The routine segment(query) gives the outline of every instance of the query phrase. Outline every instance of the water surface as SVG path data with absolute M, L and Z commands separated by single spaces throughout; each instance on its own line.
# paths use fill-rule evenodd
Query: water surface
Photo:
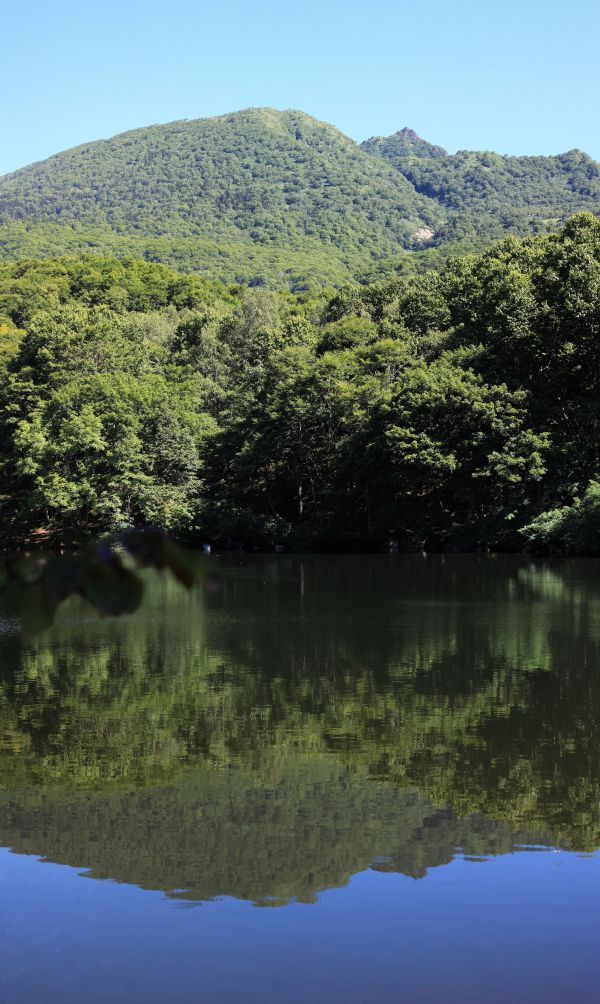
M 159 577 L 149 580 L 145 607 L 129 620 L 99 621 L 80 603 L 66 606 L 51 632 L 25 640 L 9 623 L 0 634 L 0 993 L 3 1002 L 259 1002 L 485 1001 L 596 1002 L 600 999 L 600 672 L 600 561 L 534 562 L 515 557 L 390 555 L 369 557 L 217 557 L 215 587 L 189 594 Z

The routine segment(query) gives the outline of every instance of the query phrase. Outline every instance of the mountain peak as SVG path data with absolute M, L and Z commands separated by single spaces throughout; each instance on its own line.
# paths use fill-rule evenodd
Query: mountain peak
M 376 136 L 361 144 L 363 149 L 386 158 L 401 157 L 417 157 L 422 158 L 447 156 L 447 151 L 441 147 L 432 144 L 424 139 L 413 129 L 406 126 L 387 137 Z
M 402 137 L 409 140 L 417 142 L 425 142 L 414 130 L 406 126 L 394 134 L 397 136 Z

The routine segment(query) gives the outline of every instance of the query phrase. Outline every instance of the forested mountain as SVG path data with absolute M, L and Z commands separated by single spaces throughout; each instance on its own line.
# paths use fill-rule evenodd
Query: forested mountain
M 453 156 L 421 139 L 411 130 L 405 129 L 388 138 L 376 137 L 362 144 L 362 149 L 383 159 L 394 166 L 414 187 L 418 193 L 434 201 L 440 208 L 443 221 L 436 235 L 436 242 L 474 237 L 488 239 L 500 237 L 507 232 L 523 235 L 556 228 L 565 217 L 585 207 L 598 212 L 600 205 L 600 165 L 578 149 L 553 157 L 526 157 L 502 156 L 496 153 L 460 151 Z
M 0 253 L 4 258 L 93 250 L 137 256 L 223 279 L 299 289 L 311 283 L 338 282 L 390 260 L 390 267 L 414 267 L 414 252 L 463 240 L 482 242 L 510 232 L 522 234 L 553 229 L 576 210 L 600 210 L 599 165 L 577 150 L 558 157 L 505 157 L 488 153 L 461 153 L 451 156 L 405 129 L 389 139 L 376 138 L 359 145 L 331 126 L 299 112 L 259 108 L 214 118 L 152 126 L 75 148 L 0 178 Z

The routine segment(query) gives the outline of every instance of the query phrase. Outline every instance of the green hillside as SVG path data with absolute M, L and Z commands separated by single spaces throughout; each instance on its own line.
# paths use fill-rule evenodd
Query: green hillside
M 71 252 L 86 247 L 133 252 L 228 279 L 261 277 L 263 272 L 273 281 L 290 270 L 332 281 L 347 276 L 367 261 L 419 243 L 413 234 L 432 222 L 432 205 L 388 164 L 363 154 L 356 144 L 332 127 L 300 113 L 253 109 L 232 115 L 145 128 L 71 150 L 0 179 L 0 222 L 6 226 L 3 236 L 9 255 L 42 252 L 46 241 L 55 253 L 63 241 Z
M 299 112 L 259 108 L 217 117 L 152 126 L 74 148 L 0 178 L 0 257 L 12 260 L 24 256 L 41 257 L 86 251 L 136 256 L 224 280 L 301 289 L 307 285 L 338 284 L 355 275 L 420 269 L 419 253 L 430 248 L 444 253 L 457 242 L 480 244 L 511 231 L 522 235 L 552 229 L 574 212 L 600 209 L 599 167 L 578 150 L 557 157 L 509 158 L 487 153 L 461 153 L 451 156 L 406 129 L 387 139 L 376 138 L 359 145 L 333 127 Z
M 375 137 L 362 144 L 361 149 L 393 165 L 418 193 L 436 202 L 446 221 L 436 235 L 436 243 L 476 237 L 494 239 L 505 235 L 507 231 L 521 235 L 555 229 L 570 215 L 583 209 L 597 213 L 600 206 L 600 165 L 578 149 L 553 157 L 525 157 L 503 156 L 496 153 L 460 151 L 454 155 L 421 139 L 412 130 L 405 129 L 390 137 Z

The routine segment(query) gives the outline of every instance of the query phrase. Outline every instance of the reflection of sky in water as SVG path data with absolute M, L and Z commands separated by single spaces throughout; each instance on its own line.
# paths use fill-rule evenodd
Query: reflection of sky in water
M 419 881 L 401 875 L 368 871 L 355 875 L 347 887 L 326 892 L 314 904 L 293 904 L 274 910 L 227 898 L 190 908 L 159 893 L 140 890 L 133 886 L 88 880 L 70 868 L 3 851 L 0 855 L 1 997 L 3 1004 L 222 1004 L 249 1004 L 280 1001 L 292 1004 L 390 1004 L 402 1001 L 534 1004 L 597 1004 L 600 981 L 599 935 L 600 853 L 586 857 L 567 852 L 522 852 L 478 864 L 458 858 Z

